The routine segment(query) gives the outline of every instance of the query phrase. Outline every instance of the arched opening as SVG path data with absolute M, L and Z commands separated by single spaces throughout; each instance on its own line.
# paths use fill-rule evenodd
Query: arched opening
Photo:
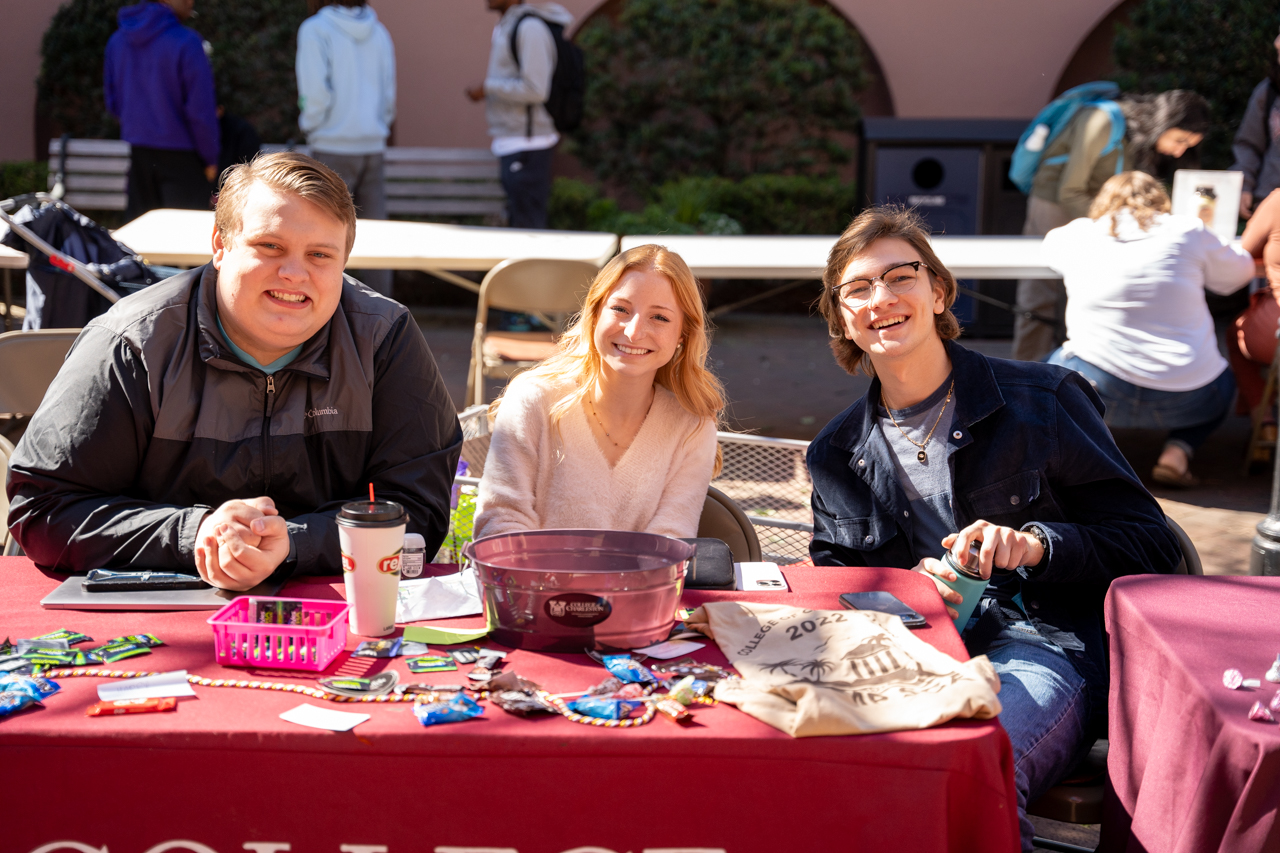
M 1116 70 L 1112 57 L 1112 46 L 1117 26 L 1129 23 L 1131 11 L 1143 0 L 1121 0 L 1094 28 L 1082 41 L 1061 74 L 1053 93 L 1053 98 L 1075 86 L 1091 81 L 1112 79 Z

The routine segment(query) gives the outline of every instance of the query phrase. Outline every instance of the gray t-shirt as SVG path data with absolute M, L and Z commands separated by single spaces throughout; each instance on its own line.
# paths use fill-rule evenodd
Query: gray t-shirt
M 893 452 L 897 478 L 908 498 L 912 515 L 913 542 L 917 555 L 940 558 L 946 549 L 940 543 L 944 537 L 957 531 L 952 508 L 952 480 L 950 457 L 955 448 L 948 441 L 956 403 L 954 393 L 950 395 L 953 379 L 950 375 L 928 398 L 913 406 L 892 412 L 896 427 L 881 399 L 876 408 L 881 430 Z M 906 437 L 924 445 L 925 461 L 919 459 L 922 448 Z

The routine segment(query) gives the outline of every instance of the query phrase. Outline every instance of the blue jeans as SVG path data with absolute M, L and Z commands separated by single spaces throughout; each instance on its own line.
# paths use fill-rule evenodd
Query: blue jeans
M 1065 356 L 1059 347 L 1045 361 L 1077 371 L 1089 381 L 1106 405 L 1105 423 L 1112 428 L 1168 429 L 1170 441 L 1177 443 L 1191 455 L 1226 418 L 1235 395 L 1236 385 L 1232 371 L 1228 367 L 1214 380 L 1200 388 L 1181 392 L 1163 391 L 1143 388 L 1123 380 L 1076 356 Z
M 1014 754 L 1016 787 L 1022 847 L 1025 852 L 1033 849 L 1034 828 L 1026 816 L 1026 807 L 1069 773 L 1092 745 L 1085 736 L 1088 711 L 1084 679 L 1077 673 L 1063 649 L 1043 638 L 1030 621 L 1007 619 L 1005 626 L 982 652 L 988 656 L 1000 680 L 1001 722 L 1011 741 Z M 994 599 L 986 598 L 980 605 L 983 609 L 996 605 Z

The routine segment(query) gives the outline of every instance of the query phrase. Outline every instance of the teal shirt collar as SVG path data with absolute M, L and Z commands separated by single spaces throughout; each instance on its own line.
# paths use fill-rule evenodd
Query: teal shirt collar
M 219 316 L 215 315 L 218 327 L 223 338 L 235 355 L 248 365 L 259 369 L 269 375 L 273 374 L 286 366 L 295 360 L 302 350 L 304 345 L 300 345 L 268 365 L 262 365 L 252 356 L 236 345 L 226 333 Z

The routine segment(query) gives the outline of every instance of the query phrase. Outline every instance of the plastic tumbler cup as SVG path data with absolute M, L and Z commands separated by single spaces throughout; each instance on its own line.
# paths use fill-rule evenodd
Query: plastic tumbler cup
M 398 589 L 407 515 L 401 504 L 387 501 L 358 501 L 344 504 L 337 517 L 347 602 L 351 605 L 351 630 L 355 635 L 374 637 L 388 635 L 394 630 Z
M 943 578 L 937 579 L 964 597 L 962 603 L 956 607 L 958 615 L 954 621 L 957 631 L 963 631 L 966 625 L 989 583 L 989 579 L 982 579 L 979 574 L 978 543 L 971 543 L 968 559 L 963 563 L 950 551 L 944 554 L 942 560 L 943 564 L 954 571 L 957 577 L 956 581 L 949 581 Z

